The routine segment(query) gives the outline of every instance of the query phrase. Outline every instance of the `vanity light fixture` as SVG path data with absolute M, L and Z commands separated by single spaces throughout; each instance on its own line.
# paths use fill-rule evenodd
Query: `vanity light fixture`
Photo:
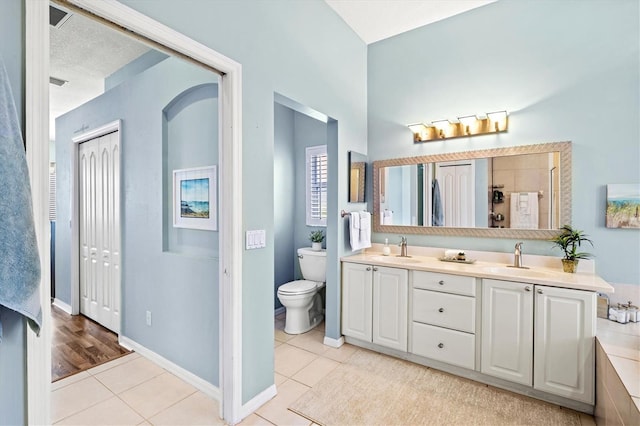
M 416 123 L 414 124 L 409 124 L 408 126 L 411 130 L 413 132 L 414 138 L 414 142 L 420 142 L 426 140 L 429 136 L 429 129 L 425 124 L 421 123 Z
M 437 129 L 438 133 L 438 137 L 444 139 L 447 137 L 445 133 L 445 129 L 446 130 L 450 127 L 451 123 L 447 120 L 437 120 L 439 121 L 434 121 L 430 124 Z
M 414 142 L 423 142 L 462 137 L 504 132 L 508 131 L 508 115 L 507 111 L 498 111 L 490 113 L 461 116 L 456 120 L 439 120 L 431 122 L 430 125 L 421 123 L 412 124 L 407 126 L 412 130 Z
M 470 116 L 466 116 L 460 117 L 458 118 L 460 122 L 464 126 L 464 130 L 465 134 L 469 135 L 473 134 L 471 132 L 471 126 L 475 125 L 479 118 L 475 115 L 468 115 Z

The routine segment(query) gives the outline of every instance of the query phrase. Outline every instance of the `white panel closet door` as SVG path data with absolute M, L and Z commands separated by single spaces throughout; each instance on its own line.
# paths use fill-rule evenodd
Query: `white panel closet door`
M 439 182 L 440 192 L 444 215 L 444 226 L 451 227 L 475 227 L 475 171 L 474 162 L 465 161 L 443 162 L 437 163 L 436 177 Z
M 114 132 L 80 144 L 78 149 L 79 167 L 80 275 L 80 312 L 114 332 L 119 333 L 120 316 L 120 174 L 118 132 Z

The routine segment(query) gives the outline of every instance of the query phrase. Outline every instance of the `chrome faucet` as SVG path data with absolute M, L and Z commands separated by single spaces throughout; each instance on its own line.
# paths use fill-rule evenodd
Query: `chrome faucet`
M 399 244 L 398 244 L 400 247 L 400 254 L 397 256 L 402 257 L 409 257 L 407 253 L 407 238 L 404 236 L 400 236 L 401 240 Z
M 518 268 L 525 268 L 522 264 L 522 253 L 521 251 L 523 242 L 519 242 L 515 244 L 514 258 L 514 262 L 513 267 Z

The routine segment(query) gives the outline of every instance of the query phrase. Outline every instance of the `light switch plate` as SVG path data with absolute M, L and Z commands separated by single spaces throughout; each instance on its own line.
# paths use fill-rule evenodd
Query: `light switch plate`
M 266 230 L 246 230 L 246 249 L 248 250 L 262 248 L 266 247 Z

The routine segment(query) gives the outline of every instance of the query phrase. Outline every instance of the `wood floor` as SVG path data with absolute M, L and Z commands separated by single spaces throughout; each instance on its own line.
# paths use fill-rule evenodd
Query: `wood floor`
M 118 344 L 117 335 L 84 316 L 80 315 L 73 316 L 52 305 L 51 309 L 53 326 L 52 341 L 52 381 L 54 382 L 70 375 L 75 374 L 95 366 L 120 357 L 131 352 Z

